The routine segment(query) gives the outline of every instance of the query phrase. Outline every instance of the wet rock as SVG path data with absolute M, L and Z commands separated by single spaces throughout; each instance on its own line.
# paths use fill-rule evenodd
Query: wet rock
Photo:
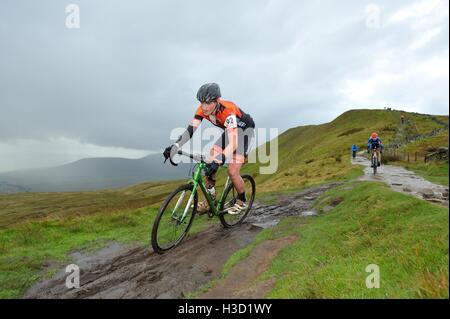
M 291 201 L 287 199 L 281 199 L 283 200 L 279 200 L 278 203 L 279 206 L 284 206 L 289 205 Z
M 318 215 L 315 211 L 311 210 L 314 201 L 326 191 L 343 183 L 331 183 L 312 188 L 301 192 L 283 196 L 276 205 L 270 205 L 264 206 L 259 203 L 255 205 L 250 214 L 246 219 L 246 222 L 263 228 L 274 227 L 283 217 L 295 216 L 308 217 Z M 337 199 L 336 205 L 343 199 Z
M 433 193 L 423 193 L 422 195 L 424 199 L 431 199 L 435 198 L 435 194 Z
M 404 187 L 403 190 L 405 192 L 412 192 L 412 190 L 410 188 L 406 187 Z

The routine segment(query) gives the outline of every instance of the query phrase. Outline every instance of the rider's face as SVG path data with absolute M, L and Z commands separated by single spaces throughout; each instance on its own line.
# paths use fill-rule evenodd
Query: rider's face
M 201 103 L 201 107 L 204 114 L 204 115 L 208 116 L 212 114 L 214 111 L 217 104 L 217 101 L 212 101 L 214 102 L 206 103 Z

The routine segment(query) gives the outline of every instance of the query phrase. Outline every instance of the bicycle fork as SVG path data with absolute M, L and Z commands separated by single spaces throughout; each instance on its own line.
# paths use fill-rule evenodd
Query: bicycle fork
M 183 223 L 186 217 L 188 210 L 191 206 L 195 196 L 196 187 L 195 184 L 192 192 L 188 200 L 188 202 L 183 211 L 183 213 L 180 218 L 178 217 L 176 213 L 186 194 L 186 191 L 183 191 L 174 208 L 172 212 L 172 218 L 176 220 L 180 223 Z

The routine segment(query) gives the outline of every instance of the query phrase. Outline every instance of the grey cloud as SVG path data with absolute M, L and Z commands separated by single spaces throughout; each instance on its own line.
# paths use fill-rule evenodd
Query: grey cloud
M 2 45 L 0 52 L 0 105 L 2 112 L 0 119 L 0 139 L 22 138 L 43 139 L 61 136 L 80 139 L 86 143 L 141 149 L 159 149 L 169 142 L 169 133 L 174 127 L 185 126 L 196 108 L 195 92 L 203 82 L 215 81 L 221 84 L 224 97 L 232 100 L 252 114 L 260 127 L 277 127 L 282 131 L 293 126 L 329 121 L 344 110 L 340 105 L 345 102 L 340 91 L 347 79 L 365 79 L 377 72 L 377 61 L 392 51 L 388 67 L 392 72 L 400 72 L 448 50 L 448 19 L 438 24 L 444 31 L 423 48 L 414 52 L 404 51 L 418 35 L 406 22 L 392 25 L 385 24 L 389 15 L 408 5 L 412 1 L 205 1 L 71 1 L 81 6 L 81 30 L 64 29 L 64 2 L 47 1 L 2 1 L 0 5 L 0 38 Z M 447 113 L 448 92 L 441 87 L 430 87 L 425 83 L 416 82 L 409 85 L 400 84 L 378 93 L 388 101 L 402 105 L 417 95 L 410 89 L 427 91 L 420 105 L 424 113 Z M 382 28 L 373 30 L 365 27 L 365 5 L 374 2 L 382 7 Z M 348 105 L 349 109 L 368 105 Z

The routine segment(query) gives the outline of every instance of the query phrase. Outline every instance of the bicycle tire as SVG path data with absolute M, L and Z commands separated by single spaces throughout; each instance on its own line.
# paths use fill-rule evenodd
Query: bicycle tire
M 377 171 L 377 157 L 375 156 L 373 156 L 372 160 L 373 170 L 373 174 L 376 175 Z
M 226 228 L 230 228 L 236 226 L 240 224 L 244 221 L 251 209 L 255 198 L 256 190 L 256 184 L 252 176 L 248 175 L 241 175 L 241 176 L 243 180 L 247 180 L 250 182 L 252 190 L 252 195 L 251 193 L 250 200 L 246 202 L 248 206 L 246 211 L 242 215 L 242 216 L 236 223 L 232 223 L 232 224 L 227 221 L 225 215 L 226 217 L 227 213 L 220 214 L 219 217 L 220 220 L 222 225 Z M 229 192 L 233 189 L 234 185 L 230 183 L 225 191 L 225 200 L 227 197 Z M 220 208 L 223 209 L 223 207 Z
M 151 244 L 153 249 L 156 253 L 161 254 L 179 245 L 186 236 L 191 226 L 197 211 L 198 197 L 197 191 L 195 194 L 193 206 L 193 210 L 186 227 L 179 237 L 175 241 L 164 247 L 158 242 L 158 231 L 162 219 L 166 210 L 174 197 L 178 194 L 183 191 L 193 191 L 193 184 L 186 184 L 179 187 L 170 194 L 165 200 L 163 204 L 160 208 L 153 224 L 151 236 Z

